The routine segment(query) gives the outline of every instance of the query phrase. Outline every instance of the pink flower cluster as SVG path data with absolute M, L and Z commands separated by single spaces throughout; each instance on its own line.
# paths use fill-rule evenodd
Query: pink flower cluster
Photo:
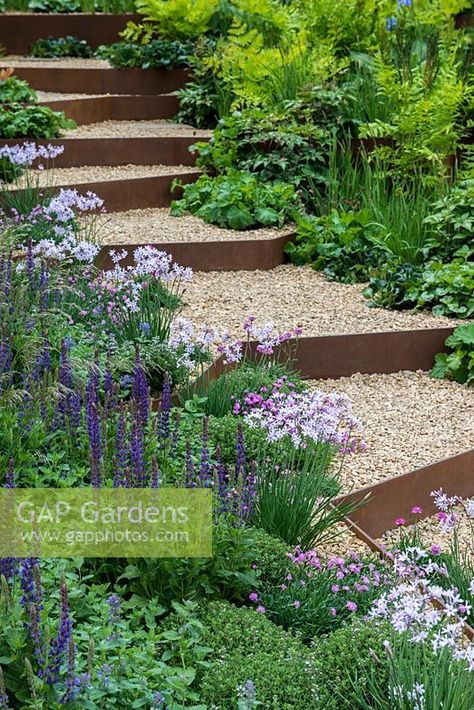
M 301 392 L 275 392 L 266 400 L 256 401 L 254 407 L 244 415 L 246 422 L 252 427 L 262 428 L 266 430 L 269 441 L 277 441 L 288 435 L 295 447 L 306 447 L 309 442 L 334 444 L 343 453 L 348 453 L 365 450 L 365 444 L 357 434 L 362 428 L 360 421 L 354 416 L 349 398 L 341 393 L 327 393 L 317 390 Z
M 257 350 L 260 353 L 266 355 L 272 355 L 276 347 L 293 338 L 298 338 L 302 333 L 302 328 L 296 327 L 283 333 L 279 333 L 276 328 L 274 323 L 269 322 L 257 327 L 256 320 L 256 316 L 251 315 L 246 318 L 243 328 L 247 335 L 248 339 L 253 339 L 258 341 Z
M 381 595 L 374 603 L 369 613 L 369 618 L 387 620 L 398 633 L 408 633 L 413 642 L 430 642 L 434 652 L 446 647 L 450 648 L 455 658 L 466 661 L 469 670 L 474 671 L 474 643 L 466 644 L 463 636 L 465 615 L 470 611 L 470 605 L 460 597 L 456 589 L 445 590 L 438 586 L 420 582 L 417 578 L 396 585 L 389 591 Z M 440 602 L 443 606 L 436 606 L 434 602 Z

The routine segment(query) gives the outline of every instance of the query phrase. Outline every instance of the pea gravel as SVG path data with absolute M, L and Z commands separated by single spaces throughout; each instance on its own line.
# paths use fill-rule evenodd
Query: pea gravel
M 157 119 L 153 120 L 131 121 L 112 121 L 112 120 L 80 126 L 71 130 L 65 131 L 63 135 L 68 138 L 103 138 L 152 137 L 176 137 L 180 136 L 202 138 L 211 136 L 212 132 L 207 130 L 197 129 L 191 126 L 184 124 L 179 124 L 163 119 Z
M 283 330 L 296 325 L 303 326 L 303 335 L 318 335 L 447 327 L 460 324 L 459 322 L 446 318 L 437 317 L 427 312 L 396 312 L 378 308 L 368 308 L 367 301 L 362 295 L 363 285 L 347 285 L 328 281 L 319 273 L 309 267 L 297 267 L 293 265 L 282 265 L 270 271 L 253 271 L 196 273 L 188 288 L 186 299 L 188 305 L 185 315 L 196 322 L 203 321 L 215 326 L 224 327 L 237 337 L 242 337 L 242 324 L 248 315 L 255 314 L 260 322 L 273 321 Z
M 178 217 L 171 216 L 169 209 L 165 208 L 149 208 L 107 215 L 101 218 L 101 231 L 100 240 L 102 244 L 156 244 L 170 242 L 232 241 L 238 239 L 268 239 L 276 237 L 288 231 L 284 230 L 261 229 L 238 232 L 208 224 L 196 217 L 189 215 Z
M 446 381 L 434 380 L 428 373 L 403 371 L 394 374 L 356 375 L 335 380 L 311 381 L 309 386 L 327 391 L 339 391 L 347 394 L 352 402 L 355 415 L 361 420 L 363 427 L 363 437 L 367 444 L 366 452 L 345 456 L 341 472 L 343 492 L 366 486 L 435 462 L 474 448 L 474 393 L 465 386 Z
M 26 57 L 18 55 L 11 55 L 0 58 L 0 67 L 36 67 L 67 68 L 109 69 L 110 69 L 109 61 L 90 58 L 73 58 L 69 57 L 61 58 L 42 58 Z
M 119 180 L 133 178 L 152 177 L 162 175 L 178 175 L 186 173 L 198 172 L 197 168 L 190 166 L 182 166 L 156 165 L 146 166 L 129 164 L 118 166 L 85 166 L 69 168 L 55 168 L 43 171 L 35 171 L 34 180 L 42 187 L 47 186 Z M 26 186 L 25 176 L 6 188 L 11 189 Z M 31 177 L 29 179 L 31 185 Z

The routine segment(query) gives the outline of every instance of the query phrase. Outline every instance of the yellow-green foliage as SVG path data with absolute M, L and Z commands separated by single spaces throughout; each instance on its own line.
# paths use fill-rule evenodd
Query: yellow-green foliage
M 171 39 L 182 39 L 193 38 L 206 33 L 209 29 L 209 23 L 219 6 L 219 0 L 137 0 L 137 10 L 145 16 L 145 20 L 157 23 L 160 36 Z

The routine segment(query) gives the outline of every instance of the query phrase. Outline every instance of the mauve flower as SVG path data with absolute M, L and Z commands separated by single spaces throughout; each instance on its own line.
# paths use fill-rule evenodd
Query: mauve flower
M 356 612 L 358 608 L 356 603 L 352 601 L 348 601 L 346 604 L 346 608 L 350 611 L 352 612 Z
M 417 515 L 422 513 L 423 511 L 422 507 L 418 506 L 414 506 L 413 508 L 412 506 L 411 513 L 413 514 L 417 514 Z
M 405 519 L 401 517 L 400 517 L 395 520 L 395 525 L 400 526 L 406 525 L 405 524 Z
M 260 605 L 256 607 L 256 612 L 264 614 L 266 612 L 266 608 L 262 605 Z
M 437 544 L 432 544 L 430 548 L 430 550 L 431 554 L 436 555 L 436 556 L 440 554 L 441 554 L 442 548 Z
M 255 592 L 251 592 L 249 595 L 249 597 L 250 601 L 255 602 L 257 602 L 259 599 L 259 597 L 257 593 Z

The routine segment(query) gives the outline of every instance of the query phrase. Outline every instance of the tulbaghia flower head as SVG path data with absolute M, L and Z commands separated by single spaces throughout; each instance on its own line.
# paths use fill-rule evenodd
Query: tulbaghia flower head
M 469 498 L 471 499 L 467 499 L 464 501 L 464 505 L 466 513 L 469 518 L 474 519 L 474 498 Z
M 346 395 L 338 393 L 328 394 L 318 390 L 301 392 L 288 392 L 276 391 L 259 406 L 244 415 L 244 419 L 251 426 L 266 429 L 269 441 L 276 441 L 288 436 L 296 447 L 306 447 L 309 440 L 316 443 L 329 443 L 338 447 L 341 452 L 346 453 L 358 450 L 360 443 L 358 437 L 354 435 L 361 430 L 361 423 L 353 414 L 351 402 Z
M 0 158 L 7 158 L 12 164 L 24 167 L 30 167 L 34 161 L 40 159 L 53 160 L 64 152 L 64 146 L 55 146 L 50 144 L 46 146 L 38 146 L 33 142 L 26 142 L 21 145 L 5 146 L 0 148 Z
M 301 333 L 301 328 L 294 328 L 280 333 L 273 322 L 268 322 L 260 326 L 257 325 L 255 316 L 249 316 L 244 323 L 243 328 L 249 339 L 258 340 L 256 350 L 261 354 L 269 356 L 273 354 L 276 347 L 289 340 L 294 337 L 298 337 Z

